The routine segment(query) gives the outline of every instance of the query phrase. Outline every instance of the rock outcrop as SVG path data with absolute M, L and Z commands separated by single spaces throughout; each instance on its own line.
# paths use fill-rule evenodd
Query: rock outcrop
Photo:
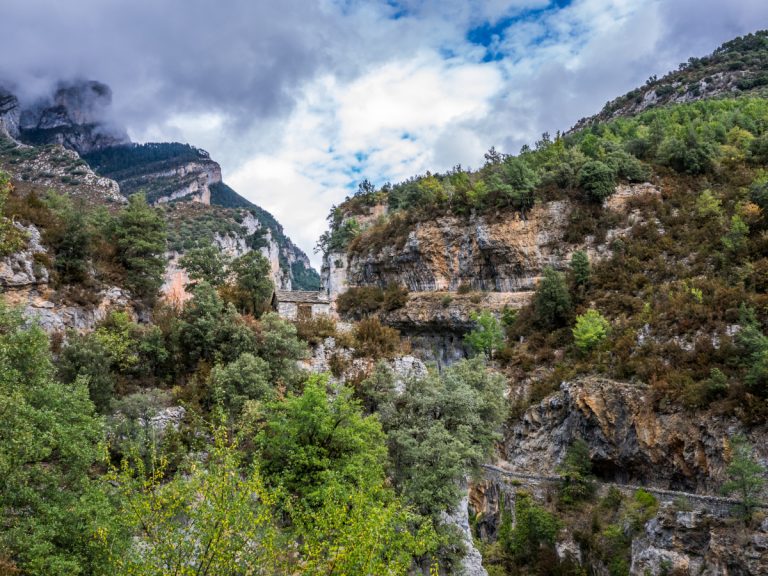
M 131 142 L 124 129 L 111 121 L 109 115 L 112 98 L 111 89 L 106 85 L 98 82 L 81 80 L 59 84 L 52 96 L 25 107 L 21 111 L 19 126 L 19 136 L 24 142 L 35 145 L 60 144 L 83 155 L 93 151 Z
M 18 252 L 4 257 L 0 260 L 0 284 L 5 288 L 13 288 L 34 286 L 47 283 L 49 278 L 49 272 L 42 262 L 48 251 L 42 246 L 40 231 L 33 225 L 25 226 L 15 222 L 16 227 L 28 238 L 25 248 Z
M 406 238 L 350 252 L 332 251 L 325 254 L 321 274 L 324 289 L 333 297 L 354 286 L 399 284 L 412 292 L 456 291 L 461 287 L 482 291 L 526 293 L 534 290 L 546 266 L 564 270 L 575 250 L 586 250 L 593 262 L 609 255 L 612 241 L 628 233 L 641 217 L 639 213 L 630 209 L 630 200 L 644 196 L 660 196 L 660 190 L 652 184 L 618 185 L 615 192 L 606 202 L 604 207 L 618 215 L 617 227 L 608 231 L 603 239 L 588 237 L 582 243 L 572 244 L 564 241 L 568 222 L 574 207 L 569 201 L 553 201 L 537 205 L 524 216 L 517 213 L 508 218 L 475 215 L 465 218 L 446 216 L 417 223 L 408 230 Z M 358 220 L 363 217 L 349 216 Z
M 9 137 L 15 139 L 19 137 L 19 127 L 21 112 L 20 106 L 18 100 L 15 95 L 0 86 L 0 133 L 4 133 Z
M 670 504 L 661 507 L 659 513 L 645 525 L 643 534 L 633 540 L 630 572 L 632 576 L 659 576 L 671 574 L 710 576 L 733 575 L 757 576 L 768 573 L 768 519 L 752 529 L 733 519 L 725 519 L 700 511 L 680 511 Z
M 725 479 L 725 471 L 729 456 L 729 438 L 744 431 L 738 419 L 699 415 L 680 408 L 663 411 L 655 407 L 651 389 L 641 384 L 625 383 L 594 377 L 587 377 L 561 384 L 560 390 L 527 410 L 519 421 L 511 426 L 505 434 L 504 456 L 511 469 L 539 474 L 552 474 L 568 448 L 578 438 L 588 443 L 594 472 L 600 479 L 691 492 L 717 493 Z M 750 431 L 757 457 L 764 462 L 768 462 L 767 429 L 764 425 Z

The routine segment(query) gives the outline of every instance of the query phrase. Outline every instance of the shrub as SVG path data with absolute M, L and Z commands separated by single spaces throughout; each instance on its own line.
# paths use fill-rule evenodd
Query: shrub
M 351 287 L 345 292 L 339 295 L 336 301 L 337 309 L 340 315 L 351 317 L 357 319 L 367 316 L 380 310 L 384 301 L 384 293 L 381 288 L 373 286 Z
M 588 352 L 598 346 L 607 336 L 610 328 L 610 324 L 606 318 L 602 316 L 598 310 L 590 309 L 582 315 L 577 316 L 576 323 L 572 331 L 576 346 L 583 352 Z
M 590 265 L 588 256 L 586 252 L 582 250 L 577 250 L 571 257 L 569 270 L 573 287 L 580 291 L 586 288 L 589 283 L 590 275 Z
M 601 203 L 613 193 L 615 188 L 615 180 L 616 176 L 614 170 L 607 165 L 600 161 L 594 160 L 585 163 L 579 172 L 579 186 L 586 194 L 589 200 L 597 203 Z
M 563 477 L 563 483 L 561 487 L 561 499 L 566 505 L 589 498 L 594 493 L 594 486 L 591 473 L 592 467 L 589 451 L 589 447 L 585 441 L 578 439 L 569 446 L 562 464 L 558 468 L 558 473 Z
M 355 354 L 359 356 L 374 358 L 385 358 L 394 356 L 400 345 L 400 335 L 398 331 L 382 324 L 377 318 L 365 318 L 354 326 L 354 335 L 356 343 Z
M 484 311 L 479 314 L 475 313 L 471 314 L 472 321 L 476 323 L 476 326 L 471 332 L 465 336 L 464 340 L 474 354 L 483 354 L 489 359 L 493 357 L 495 351 L 501 348 L 505 342 L 504 333 L 498 320 L 488 311 Z
M 383 299 L 382 306 L 385 311 L 391 311 L 396 310 L 405 306 L 408 300 L 408 290 L 404 287 L 393 283 L 388 285 L 383 294 Z
M 314 345 L 318 344 L 327 338 L 336 336 L 336 322 L 331 316 L 321 314 L 307 318 L 300 319 L 295 322 L 297 336 L 301 339 L 309 343 Z

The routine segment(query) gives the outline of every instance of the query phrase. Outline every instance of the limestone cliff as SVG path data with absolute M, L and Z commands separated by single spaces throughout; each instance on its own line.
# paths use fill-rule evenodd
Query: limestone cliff
M 725 469 L 730 456 L 728 440 L 736 434 L 747 433 L 755 445 L 757 458 L 768 464 L 768 429 L 765 425 L 746 431 L 737 418 L 694 413 L 680 407 L 660 411 L 654 399 L 652 390 L 643 384 L 619 382 L 595 377 L 586 377 L 570 382 L 563 382 L 559 391 L 528 409 L 518 421 L 511 424 L 506 432 L 503 453 L 505 460 L 518 470 L 552 475 L 568 447 L 577 439 L 585 440 L 589 446 L 593 470 L 601 479 L 684 491 L 717 493 L 725 479 Z
M 35 145 L 58 144 L 82 154 L 105 148 L 129 143 L 129 139 L 125 130 L 110 119 L 109 112 L 112 100 L 112 93 L 110 88 L 104 84 L 93 81 L 77 80 L 59 83 L 50 97 L 41 99 L 22 107 L 18 127 L 18 135 L 24 142 Z

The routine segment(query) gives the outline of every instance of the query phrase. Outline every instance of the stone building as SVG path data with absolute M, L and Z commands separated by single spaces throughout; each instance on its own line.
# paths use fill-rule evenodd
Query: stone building
M 331 304 L 329 296 L 325 292 L 319 291 L 290 291 L 278 290 L 274 292 L 272 300 L 272 308 L 283 318 L 288 320 L 307 319 L 321 314 L 331 315 Z

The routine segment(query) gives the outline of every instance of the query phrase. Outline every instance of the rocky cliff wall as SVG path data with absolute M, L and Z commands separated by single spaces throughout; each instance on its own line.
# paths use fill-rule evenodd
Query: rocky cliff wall
M 465 218 L 446 216 L 413 224 L 401 246 L 396 241 L 359 252 L 333 251 L 325 254 L 321 276 L 324 288 L 333 298 L 351 286 L 399 284 L 414 292 L 455 291 L 461 286 L 481 291 L 510 292 L 533 292 L 545 266 L 565 269 L 573 252 L 580 249 L 587 250 L 593 261 L 608 255 L 610 242 L 628 232 L 640 215 L 627 209 L 630 200 L 641 196 L 661 194 L 659 189 L 649 184 L 618 186 L 614 195 L 606 202 L 605 207 L 616 214 L 619 225 L 598 242 L 592 237 L 579 244 L 570 244 L 564 240 L 568 222 L 574 207 L 569 201 L 555 201 L 537 205 L 523 217 L 519 212 L 507 218 L 477 215 Z
M 656 405 L 650 388 L 641 384 L 620 382 L 594 377 L 586 377 L 575 381 L 562 383 L 558 392 L 531 407 L 506 430 L 503 455 L 510 468 L 539 474 L 553 474 L 569 446 L 578 438 L 587 442 L 595 475 L 606 480 L 693 492 L 717 493 L 725 479 L 725 470 L 730 457 L 728 440 L 737 434 L 747 433 L 737 418 L 699 414 L 679 407 L 662 410 Z M 764 425 L 747 432 L 755 448 L 757 459 L 768 465 L 768 426 Z
M 59 84 L 52 95 L 22 108 L 18 128 L 19 137 L 27 143 L 36 145 L 57 144 L 82 154 L 97 150 L 129 143 L 129 139 L 125 129 L 111 121 L 110 110 L 112 99 L 111 89 L 104 84 L 93 81 L 73 81 Z

